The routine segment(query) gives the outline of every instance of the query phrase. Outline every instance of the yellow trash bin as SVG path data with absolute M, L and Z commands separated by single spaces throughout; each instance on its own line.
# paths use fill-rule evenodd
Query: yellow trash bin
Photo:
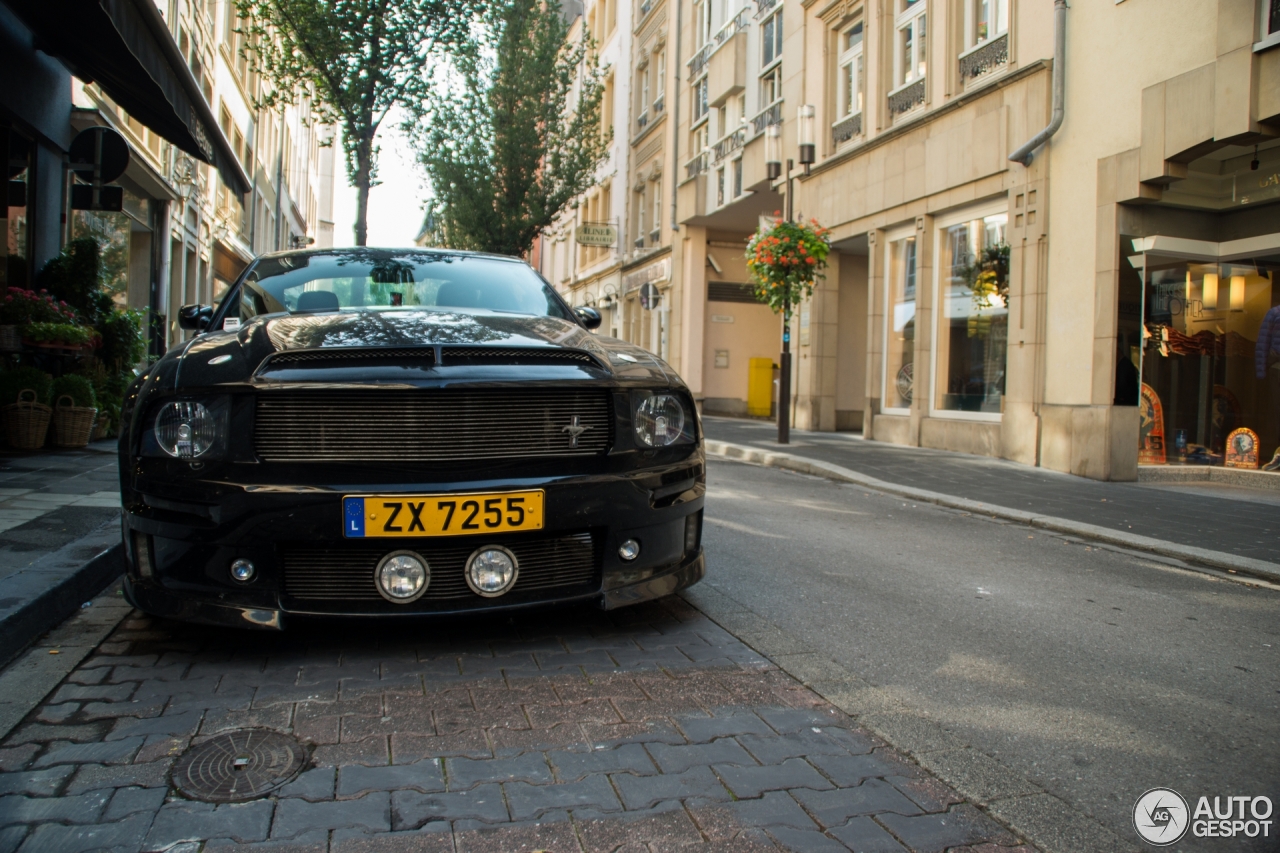
M 749 363 L 747 406 L 748 414 L 752 416 L 771 417 L 774 385 L 773 376 L 774 364 L 771 358 L 750 358 Z

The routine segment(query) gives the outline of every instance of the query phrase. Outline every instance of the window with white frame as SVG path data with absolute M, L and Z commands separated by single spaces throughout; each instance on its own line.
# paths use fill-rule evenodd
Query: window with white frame
M 720 207 L 724 205 L 726 201 L 726 172 L 723 166 L 716 170 L 716 206 Z
M 661 224 L 662 220 L 661 201 L 662 195 L 661 190 L 662 186 L 660 177 L 652 181 L 652 229 L 650 233 L 650 245 L 658 245 L 661 235 Z
M 896 38 L 894 51 L 895 73 L 894 78 L 895 86 L 902 86 L 924 77 L 927 63 L 926 0 L 895 0 L 898 10 L 895 18 Z
M 1280 42 L 1280 0 L 1258 0 L 1259 42 L 1274 43 Z
M 884 355 L 884 389 L 882 401 L 882 409 L 904 411 L 911 407 L 914 394 L 914 351 L 916 334 L 917 244 L 914 227 L 903 230 L 886 241 L 887 274 L 885 280 L 887 301 L 886 322 L 886 341 Z
M 639 82 L 639 94 L 640 98 L 639 107 L 640 112 L 644 112 L 648 109 L 650 102 L 650 64 L 646 63 L 638 72 Z
M 635 248 L 642 248 L 644 244 L 646 232 L 645 226 L 646 206 L 646 195 L 643 183 L 640 188 L 636 193 L 635 203 L 636 215 L 636 236 L 634 242 Z
M 695 5 L 695 48 L 700 48 L 708 43 L 712 36 L 712 0 L 702 0 Z
M 864 25 L 862 21 L 858 21 L 852 26 L 840 33 L 840 44 L 837 101 L 837 118 L 842 120 L 862 112 L 864 95 L 863 84 L 863 55 Z
M 781 9 L 765 20 L 761 27 L 761 42 L 762 48 L 761 67 L 764 68 L 781 59 L 782 49 L 783 27 Z
M 966 0 L 965 41 L 966 47 L 974 47 L 995 38 L 1007 32 L 1008 24 L 1009 0 Z
M 998 207 L 959 215 L 950 220 L 941 220 L 937 232 L 939 263 L 936 268 L 938 314 L 933 409 L 996 416 L 1003 412 L 1009 317 L 1007 211 Z
M 781 64 L 774 66 L 762 74 L 760 78 L 760 104 L 767 106 L 782 98 Z
M 736 199 L 743 194 L 743 163 L 742 158 L 738 158 L 732 161 L 732 197 Z
M 694 84 L 693 91 L 693 120 L 695 123 L 704 119 L 708 114 L 709 109 L 708 104 L 708 78 L 704 76 L 701 80 Z

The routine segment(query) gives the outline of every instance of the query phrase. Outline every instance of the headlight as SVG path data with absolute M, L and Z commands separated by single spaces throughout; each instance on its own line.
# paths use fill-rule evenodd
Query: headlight
M 633 397 L 635 437 L 640 445 L 648 447 L 664 447 L 679 443 L 689 443 L 693 441 L 693 420 L 680 397 L 673 394 L 656 394 L 649 392 L 642 392 Z
M 226 431 L 227 407 L 225 398 L 211 401 L 182 400 L 164 403 L 157 408 L 143 441 L 143 456 L 163 456 L 195 462 L 221 458 L 224 454 Z

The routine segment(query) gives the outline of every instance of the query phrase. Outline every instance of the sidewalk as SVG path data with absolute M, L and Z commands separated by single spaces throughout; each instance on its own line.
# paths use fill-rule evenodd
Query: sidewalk
M 1270 563 L 1280 562 L 1280 491 L 1258 490 L 1207 483 L 1170 484 L 1101 482 L 992 458 L 863 440 L 859 434 L 792 431 L 790 445 L 776 443 L 776 426 L 771 422 L 705 416 L 704 429 L 709 440 L 749 446 L 837 465 L 879 480 L 1028 513 L 1059 518 L 1144 537 Z
M 80 450 L 49 451 L 36 454 L 6 453 L 0 456 L 0 666 L 9 660 L 31 641 L 63 621 L 119 574 L 119 550 L 110 550 L 119 543 L 119 491 L 115 440 L 106 440 Z

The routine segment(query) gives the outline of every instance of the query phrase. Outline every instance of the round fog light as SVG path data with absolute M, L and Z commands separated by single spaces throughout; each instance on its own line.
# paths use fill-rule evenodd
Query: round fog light
M 467 582 L 472 591 L 484 597 L 497 597 L 509 591 L 514 584 L 518 573 L 518 563 L 514 554 L 506 548 L 499 546 L 486 546 L 474 552 L 468 560 L 465 573 Z
M 376 586 L 383 597 L 394 603 L 409 603 L 420 597 L 426 590 L 430 580 L 430 570 L 427 561 L 417 553 L 410 551 L 395 551 L 382 558 L 375 571 Z
M 631 561 L 636 559 L 640 552 L 640 545 L 635 539 L 628 539 L 621 544 L 618 550 L 619 557 L 625 561 Z
M 256 569 L 254 565 L 251 561 L 244 559 L 237 559 L 230 565 L 230 573 L 232 578 L 236 581 L 246 583 L 252 580 L 256 574 Z

